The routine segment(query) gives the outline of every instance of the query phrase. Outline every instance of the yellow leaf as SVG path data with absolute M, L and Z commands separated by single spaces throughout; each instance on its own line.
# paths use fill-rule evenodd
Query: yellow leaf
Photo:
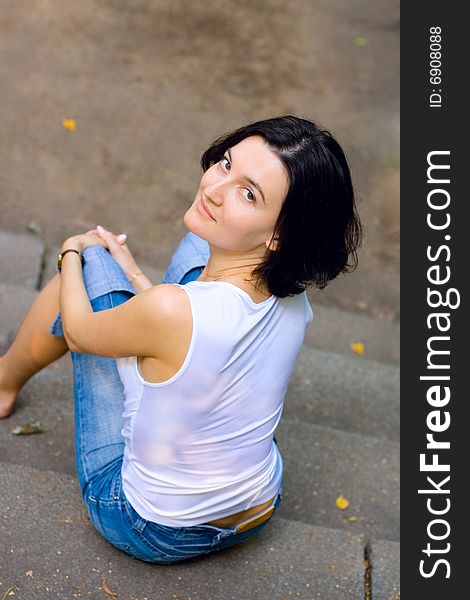
M 368 41 L 366 38 L 362 37 L 358 37 L 356 38 L 355 39 L 355 43 L 357 46 L 364 47 L 368 45 Z
M 343 510 L 347 508 L 349 505 L 349 501 L 341 495 L 336 499 L 336 505 L 339 509 Z
M 76 121 L 73 119 L 63 119 L 62 123 L 64 127 L 70 131 L 76 131 Z
M 106 579 L 103 575 L 102 577 L 102 585 L 106 594 L 107 594 L 112 597 L 110 598 L 116 599 L 117 595 L 117 593 L 116 592 L 112 592 L 107 584 Z
M 352 350 L 358 354 L 363 355 L 365 351 L 365 348 L 363 343 L 361 342 L 352 342 L 350 346 Z

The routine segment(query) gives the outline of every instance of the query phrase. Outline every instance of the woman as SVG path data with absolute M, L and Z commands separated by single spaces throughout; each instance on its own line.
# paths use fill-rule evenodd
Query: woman
M 348 164 L 340 147 L 331 134 L 307 120 L 287 115 L 250 124 L 215 140 L 200 159 L 203 173 L 195 199 L 183 218 L 189 232 L 179 244 L 161 285 L 153 286 L 138 267 L 123 238 L 101 228 L 68 238 L 62 245 L 58 274 L 40 292 L 9 351 L 0 360 L 0 417 L 10 415 L 17 393 L 28 378 L 70 349 L 74 370 L 76 466 L 82 494 L 94 527 L 112 544 L 137 559 L 166 564 L 219 550 L 246 540 L 265 526 L 282 498 L 282 460 L 273 435 L 282 413 L 285 391 L 312 315 L 305 290 L 309 284 L 321 288 L 340 273 L 356 268 L 361 235 Z

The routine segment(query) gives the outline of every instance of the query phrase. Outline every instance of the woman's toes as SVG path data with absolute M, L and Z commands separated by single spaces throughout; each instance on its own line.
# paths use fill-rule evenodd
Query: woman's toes
M 13 412 L 16 399 L 18 392 L 17 390 L 5 389 L 2 385 L 5 381 L 3 370 L 4 365 L 2 356 L 0 359 L 0 418 L 5 418 L 9 416 Z
M 16 397 L 16 393 L 4 392 L 0 390 L 0 419 L 6 418 L 10 416 L 14 410 Z

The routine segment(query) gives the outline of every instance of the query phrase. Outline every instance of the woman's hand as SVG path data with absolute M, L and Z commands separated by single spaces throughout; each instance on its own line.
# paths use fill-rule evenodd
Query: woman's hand
M 129 280 L 133 277 L 134 274 L 140 270 L 133 256 L 126 243 L 127 234 L 121 234 L 117 236 L 98 225 L 97 228 L 89 231 L 83 234 L 78 234 L 71 237 L 63 242 L 61 252 L 68 248 L 74 248 L 81 251 L 90 246 L 96 245 L 100 245 L 108 250 L 115 260 L 119 264 Z
M 110 231 L 108 231 L 98 225 L 95 231 L 97 236 L 123 270 L 129 281 L 133 276 L 134 274 L 140 271 L 140 270 L 133 256 L 126 243 L 126 234 L 115 235 Z
M 82 251 L 86 248 L 93 245 L 100 245 L 106 248 L 106 243 L 101 239 L 96 230 L 91 230 L 83 234 L 78 234 L 70 237 L 62 243 L 61 252 L 68 248 L 75 248 L 78 250 Z
M 96 245 L 100 245 L 108 249 L 108 243 L 98 234 L 98 228 L 93 230 L 90 230 L 83 234 L 77 234 L 72 236 L 63 242 L 62 246 L 62 250 L 64 250 L 68 247 L 73 247 L 81 251 L 90 246 Z M 126 234 L 121 234 L 115 238 L 119 244 L 123 244 L 126 239 Z

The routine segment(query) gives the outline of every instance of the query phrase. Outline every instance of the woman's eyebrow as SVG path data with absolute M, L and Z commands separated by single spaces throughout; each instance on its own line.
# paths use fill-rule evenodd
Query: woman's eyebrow
M 243 178 L 256 188 L 260 193 L 262 197 L 264 203 L 266 206 L 266 203 L 264 195 L 262 190 L 259 184 L 250 178 L 246 176 L 243 176 Z M 227 151 L 229 156 L 230 162 L 232 162 L 232 158 L 230 148 L 228 148 Z

